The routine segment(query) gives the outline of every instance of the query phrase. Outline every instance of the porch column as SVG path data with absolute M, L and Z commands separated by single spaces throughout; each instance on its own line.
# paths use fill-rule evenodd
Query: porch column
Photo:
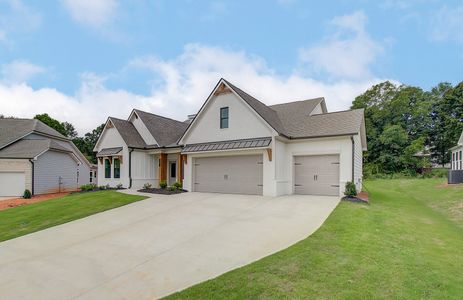
M 159 169 L 160 174 L 159 175 L 160 181 L 167 181 L 167 154 L 161 152 L 159 160 L 160 164 Z
M 182 182 L 184 178 L 184 162 L 186 159 L 186 155 L 180 154 L 179 153 L 177 165 L 177 178 L 176 180 L 181 183 L 183 183 Z

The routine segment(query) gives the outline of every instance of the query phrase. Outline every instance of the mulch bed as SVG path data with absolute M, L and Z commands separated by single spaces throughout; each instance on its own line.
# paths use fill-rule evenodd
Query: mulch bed
M 181 189 L 174 190 L 155 188 L 151 188 L 147 189 L 141 189 L 137 191 L 139 192 L 156 194 L 169 195 L 178 194 L 182 193 L 187 192 L 187 190 Z
M 58 193 L 39 195 L 33 196 L 33 197 L 29 199 L 19 198 L 12 199 L 0 200 L 0 211 L 3 210 L 19 206 L 40 202 L 52 199 L 65 196 L 69 194 L 70 193 L 66 192 L 64 193 Z
M 367 192 L 359 192 L 356 197 L 352 197 L 346 196 L 342 198 L 342 200 L 347 201 L 359 203 L 364 203 L 369 204 L 369 196 Z

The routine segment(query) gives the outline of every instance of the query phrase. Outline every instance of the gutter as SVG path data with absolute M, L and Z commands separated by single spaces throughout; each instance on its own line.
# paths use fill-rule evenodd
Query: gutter
M 354 184 L 354 175 L 355 159 L 355 144 L 354 137 L 352 136 L 350 137 L 352 144 L 352 181 Z
M 34 159 L 29 159 L 30 162 L 32 167 L 31 183 L 32 187 L 31 190 L 32 188 L 31 194 L 34 195 L 34 184 L 35 178 L 34 163 Z
M 131 165 L 132 153 L 134 150 L 133 148 L 129 148 L 129 190 L 132 186 L 132 182 L 131 169 Z

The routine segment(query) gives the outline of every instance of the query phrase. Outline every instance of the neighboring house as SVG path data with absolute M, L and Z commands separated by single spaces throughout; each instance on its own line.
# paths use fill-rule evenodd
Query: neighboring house
M 363 109 L 328 113 L 324 99 L 320 98 L 268 106 L 221 78 L 199 111 L 190 121 L 181 122 L 133 109 L 127 121 L 110 117 L 94 150 L 98 152 L 98 165 L 99 183 L 114 186 L 120 183 L 125 187 L 141 188 L 146 182 L 158 187 L 160 180 L 166 180 L 169 185 L 182 180 L 184 188 L 190 191 L 251 194 L 274 196 L 293 194 L 342 195 L 346 181 L 354 181 L 360 191 L 362 184 L 362 156 L 367 147 Z
M 463 131 L 457 143 L 457 145 L 451 148 L 451 159 L 448 180 L 449 183 L 463 183 L 463 156 L 462 158 L 463 152 Z
M 127 188 L 141 188 L 146 182 L 157 187 L 160 181 L 166 181 L 169 185 L 182 180 L 181 147 L 176 143 L 189 124 L 186 122 L 182 122 L 134 109 L 127 120 L 109 117 L 94 149 L 97 153 L 98 163 L 98 185 L 104 185 L 115 186 L 119 184 Z
M 89 184 L 91 164 L 70 140 L 40 121 L 33 119 L 0 119 L 0 196 L 19 196 L 23 194 L 25 189 L 29 189 L 33 194 L 43 194 L 77 190 L 81 184 Z

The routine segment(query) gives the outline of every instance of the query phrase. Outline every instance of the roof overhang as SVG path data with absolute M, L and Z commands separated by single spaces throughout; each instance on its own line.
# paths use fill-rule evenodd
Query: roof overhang
M 119 154 L 123 149 L 123 147 L 115 147 L 113 148 L 105 148 L 98 152 L 96 156 L 98 157 L 111 156 Z

